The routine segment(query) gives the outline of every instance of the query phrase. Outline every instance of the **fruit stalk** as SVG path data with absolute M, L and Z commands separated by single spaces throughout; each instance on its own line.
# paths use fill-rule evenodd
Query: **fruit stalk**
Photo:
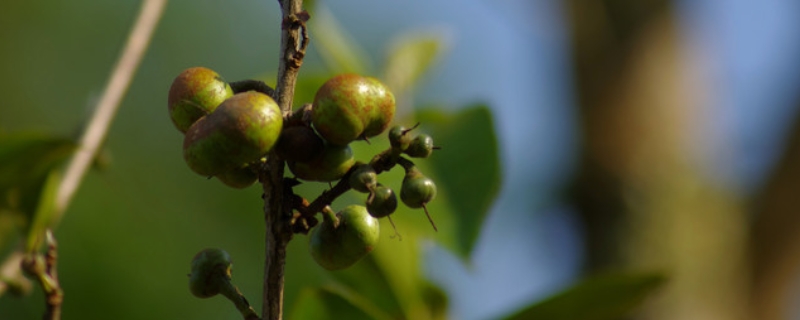
M 285 201 L 283 180 L 284 170 L 284 161 L 275 155 L 274 150 L 268 157 L 267 162 L 260 172 L 259 177 L 263 187 L 264 195 L 265 235 L 265 264 L 262 305 L 262 320 L 277 320 L 282 319 L 283 309 L 283 296 L 286 255 L 286 248 L 292 237 L 291 216 L 291 206 Z M 304 23 L 307 18 L 307 14 L 303 14 L 302 6 L 303 0 L 279 0 L 281 7 L 282 17 L 280 54 L 277 83 L 273 97 L 284 115 L 291 113 L 294 92 L 297 76 L 308 42 L 308 38 Z

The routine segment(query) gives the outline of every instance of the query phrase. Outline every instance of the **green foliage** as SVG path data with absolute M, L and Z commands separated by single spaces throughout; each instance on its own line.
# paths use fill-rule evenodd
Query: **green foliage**
M 367 74 L 371 66 L 368 56 L 356 41 L 339 24 L 331 13 L 321 6 L 316 6 L 314 17 L 309 22 L 309 26 L 311 34 L 315 42 L 315 46 L 320 47 L 316 51 L 321 57 L 332 74 L 346 73 Z
M 443 149 L 435 151 L 432 156 L 424 161 L 430 162 L 438 186 L 448 194 L 459 196 L 449 203 L 457 214 L 456 222 L 456 241 L 450 249 L 464 258 L 468 257 L 480 231 L 481 226 L 499 190 L 501 177 L 498 148 L 491 111 L 487 105 L 474 105 L 452 115 L 437 109 L 427 109 L 419 113 L 417 118 L 423 125 L 423 130 L 430 133 L 436 145 Z
M 391 46 L 388 52 L 384 76 L 389 86 L 399 95 L 416 85 L 421 77 L 428 72 L 431 67 L 443 56 L 446 50 L 447 39 L 444 34 L 430 31 L 420 33 L 416 32 L 404 36 L 398 37 Z
M 568 289 L 505 318 L 507 320 L 547 319 L 552 320 L 604 320 L 617 319 L 628 314 L 650 294 L 665 283 L 666 277 L 660 274 L 648 273 L 646 274 L 612 274 L 588 278 Z
M 75 149 L 75 144 L 72 140 L 40 134 L 28 133 L 17 133 L 0 135 L 0 219 L 11 222 L 15 227 L 3 227 L 0 234 L 0 252 L 7 246 L 15 233 L 15 229 L 19 231 L 24 230 L 28 237 L 25 249 L 32 251 L 37 249 L 44 235 L 44 231 L 51 223 L 55 193 L 59 180 L 59 175 L 55 170 Z

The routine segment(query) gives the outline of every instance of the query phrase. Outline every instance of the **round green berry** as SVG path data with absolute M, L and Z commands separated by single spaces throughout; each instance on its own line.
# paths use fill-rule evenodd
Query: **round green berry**
M 168 108 L 172 122 L 180 132 L 185 133 L 189 127 L 202 117 L 210 113 L 229 97 L 233 96 L 233 92 L 229 84 L 218 74 L 212 70 L 202 67 L 194 67 L 185 70 L 175 78 L 170 88 L 168 98 Z
M 191 169 L 200 175 L 213 176 L 258 160 L 268 153 L 275 144 L 281 132 L 283 118 L 279 108 L 272 98 L 264 94 L 252 91 L 237 94 L 226 100 L 210 114 L 202 118 L 192 125 L 186 133 L 183 146 L 184 158 Z
M 336 214 L 335 218 L 325 215 L 322 223 L 312 229 L 309 239 L 309 246 L 312 257 L 319 265 L 328 270 L 338 270 L 346 268 L 354 264 L 374 249 L 378 242 L 380 231 L 378 220 L 369 215 L 365 206 L 351 205 Z

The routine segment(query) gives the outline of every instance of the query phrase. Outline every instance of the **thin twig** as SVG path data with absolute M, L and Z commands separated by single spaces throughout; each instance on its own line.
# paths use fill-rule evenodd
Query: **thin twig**
M 167 0 L 146 0 L 143 4 L 125 47 L 97 106 L 94 114 L 82 137 L 78 148 L 67 167 L 65 175 L 59 186 L 55 201 L 53 217 L 53 228 L 61 220 L 82 179 L 93 160 L 104 138 L 121 100 L 128 87 L 140 61 L 149 43 L 156 25 L 160 19 Z M 14 252 L 2 263 L 4 275 L 18 273 L 5 267 L 18 268 L 23 255 L 21 252 Z M 6 288 L 0 284 L 0 296 Z
M 263 288 L 262 319 L 267 320 L 282 320 L 283 308 L 284 273 L 286 258 L 286 247 L 293 236 L 291 221 L 292 216 L 291 207 L 292 198 L 288 197 L 283 183 L 284 161 L 272 152 L 259 176 L 262 183 L 264 194 L 265 236 L 265 263 Z M 297 75 L 302 62 L 308 42 L 307 32 L 305 30 L 305 22 L 308 18 L 307 13 L 302 14 L 302 0 L 279 0 L 282 12 L 280 56 L 277 83 L 273 97 L 280 107 L 283 114 L 287 114 L 291 112 Z
M 46 230 L 46 242 L 48 246 L 45 257 L 45 274 L 52 283 L 53 287 L 46 290 L 46 310 L 44 318 L 47 319 L 57 320 L 61 319 L 61 314 L 63 299 L 63 290 L 60 286 L 57 273 L 57 261 L 58 257 L 57 250 L 57 243 L 50 229 Z
M 143 56 L 147 48 L 155 28 L 163 12 L 167 0 L 146 0 L 142 5 L 139 14 L 120 57 L 114 69 L 96 108 L 94 114 L 81 139 L 79 147 L 72 158 L 68 166 L 64 177 L 59 186 L 55 201 L 54 224 L 57 224 L 60 220 L 74 195 L 105 137 L 111 122 Z

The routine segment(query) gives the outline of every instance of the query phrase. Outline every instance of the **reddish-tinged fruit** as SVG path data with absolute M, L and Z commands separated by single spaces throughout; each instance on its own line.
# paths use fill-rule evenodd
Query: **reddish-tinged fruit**
M 258 160 L 269 152 L 276 142 L 281 132 L 283 120 L 279 107 L 271 97 L 254 91 L 250 91 L 237 94 L 226 100 L 213 112 L 197 121 L 186 133 L 183 146 L 184 158 L 191 169 L 200 175 L 213 176 Z
M 221 76 L 212 70 L 202 67 L 194 67 L 185 70 L 175 78 L 170 88 L 168 99 L 168 108 L 170 115 L 172 121 L 178 130 L 185 133 L 189 127 L 202 117 L 210 113 L 229 97 L 233 96 L 233 92 L 228 83 L 224 81 Z
M 393 95 L 387 87 L 376 79 L 353 74 L 343 74 L 331 78 L 320 87 L 315 95 L 312 110 L 312 123 L 323 139 L 332 144 L 343 146 L 357 139 L 367 138 L 379 134 L 387 128 L 395 113 L 395 100 Z

